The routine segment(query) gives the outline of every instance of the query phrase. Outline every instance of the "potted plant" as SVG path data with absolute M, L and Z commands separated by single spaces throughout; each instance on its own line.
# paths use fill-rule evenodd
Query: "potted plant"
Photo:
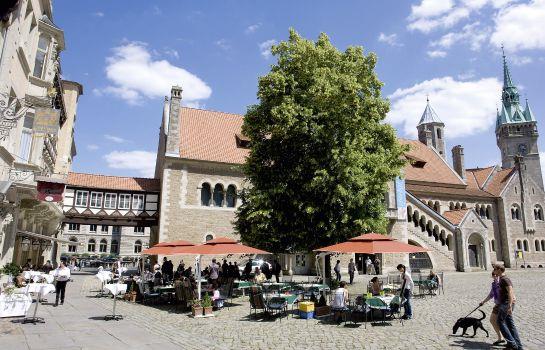
M 4 265 L 4 266 L 1 270 L 1 274 L 7 275 L 8 277 L 8 283 L 13 283 L 15 278 L 21 271 L 20 267 L 17 264 L 13 263 L 8 263 Z
M 213 312 L 212 300 L 208 293 L 206 293 L 202 301 L 203 313 L 204 316 L 211 315 Z
M 131 284 L 129 294 L 129 301 L 132 302 L 136 302 L 137 295 L 136 288 L 136 283 L 134 280 L 130 282 L 132 283 Z
M 197 299 L 196 299 L 192 301 L 192 307 L 191 305 L 192 312 L 193 317 L 200 316 L 203 314 L 203 308 L 201 304 L 201 301 Z

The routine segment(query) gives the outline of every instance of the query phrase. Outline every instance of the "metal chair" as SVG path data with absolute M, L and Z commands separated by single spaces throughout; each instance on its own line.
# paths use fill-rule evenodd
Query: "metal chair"
M 371 315 L 371 323 L 372 321 L 373 323 L 374 319 L 373 311 L 376 310 L 380 311 L 382 314 L 382 322 L 385 323 L 386 321 L 386 314 L 390 314 L 391 316 L 391 311 L 389 305 L 386 305 L 381 299 L 377 298 L 370 298 L 365 301 L 367 305 L 370 309 Z

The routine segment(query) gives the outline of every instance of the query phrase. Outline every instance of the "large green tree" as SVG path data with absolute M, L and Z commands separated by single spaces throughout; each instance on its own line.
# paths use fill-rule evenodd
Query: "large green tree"
M 250 140 L 250 153 L 243 168 L 251 186 L 241 194 L 242 203 L 237 212 L 236 228 L 244 242 L 274 252 L 303 251 L 342 241 L 368 231 L 385 232 L 387 221 L 385 217 L 384 195 L 387 190 L 387 182 L 399 175 L 404 162 L 402 156 L 404 149 L 398 142 L 393 128 L 383 121 L 389 109 L 389 102 L 381 97 L 382 84 L 374 70 L 377 59 L 374 53 L 364 55 L 362 47 L 350 47 L 343 53 L 331 44 L 327 35 L 321 34 L 316 42 L 304 39 L 291 29 L 289 39 L 274 46 L 271 53 L 278 58 L 269 73 L 259 78 L 258 103 L 249 107 L 245 116 L 242 131 Z

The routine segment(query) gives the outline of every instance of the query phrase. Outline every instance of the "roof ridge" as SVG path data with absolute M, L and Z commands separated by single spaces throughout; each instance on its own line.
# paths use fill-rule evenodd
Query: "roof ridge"
M 114 175 L 98 174 L 88 173 L 71 171 L 70 170 L 69 174 L 89 175 L 93 176 L 108 177 L 120 178 L 135 179 L 155 180 L 159 180 L 160 179 L 154 178 L 139 177 L 123 176 Z
M 182 106 L 183 109 L 188 109 L 202 111 L 206 112 L 210 112 L 226 114 L 235 116 L 244 117 L 244 115 L 230 112 L 226 112 L 222 111 L 208 109 L 198 108 L 192 107 Z

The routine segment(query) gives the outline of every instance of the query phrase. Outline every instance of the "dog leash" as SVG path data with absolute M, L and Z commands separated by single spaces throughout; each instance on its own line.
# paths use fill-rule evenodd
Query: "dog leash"
M 463 318 L 466 318 L 481 307 L 480 305 L 478 306 L 474 309 L 466 316 Z

